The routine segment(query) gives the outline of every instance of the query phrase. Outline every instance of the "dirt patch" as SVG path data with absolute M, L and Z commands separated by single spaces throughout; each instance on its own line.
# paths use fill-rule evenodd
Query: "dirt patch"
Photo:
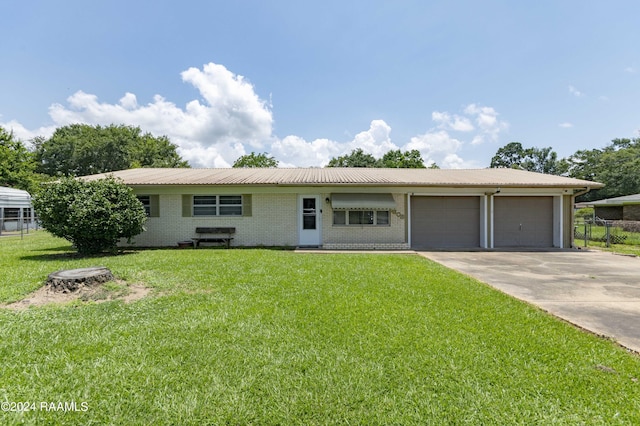
M 23 310 L 32 307 L 51 305 L 60 305 L 75 302 L 99 303 L 108 301 L 119 300 L 128 303 L 142 299 L 150 293 L 151 289 L 141 284 L 128 284 L 122 280 L 117 280 L 98 285 L 90 286 L 84 286 L 73 292 L 69 293 L 55 292 L 44 286 L 32 293 L 22 300 L 5 305 L 0 305 L 0 308 L 5 308 L 13 310 Z

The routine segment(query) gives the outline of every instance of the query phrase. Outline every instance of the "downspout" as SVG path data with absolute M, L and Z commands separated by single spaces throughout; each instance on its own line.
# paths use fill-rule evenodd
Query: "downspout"
M 592 188 L 587 186 L 584 190 L 578 192 L 573 194 L 573 201 L 575 205 L 575 198 L 579 196 L 583 195 L 589 192 Z

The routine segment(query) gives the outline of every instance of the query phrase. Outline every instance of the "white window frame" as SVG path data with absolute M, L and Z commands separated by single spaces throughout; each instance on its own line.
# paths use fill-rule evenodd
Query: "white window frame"
M 147 217 L 150 217 L 151 213 L 151 196 L 149 195 L 137 195 L 138 200 L 142 203 L 145 213 Z
M 334 210 L 332 218 L 332 225 L 338 227 L 387 227 L 391 225 L 390 216 L 390 210 L 361 210 Z M 350 223 L 350 212 L 360 212 L 371 213 L 373 216 L 373 223 Z M 336 223 L 335 214 L 340 212 L 344 213 L 344 223 Z M 386 223 L 379 223 L 378 215 L 381 211 L 387 214 Z
M 243 199 L 242 195 L 232 194 L 227 194 L 223 195 L 193 195 L 192 200 L 192 217 L 239 217 L 243 215 Z M 196 198 L 212 198 L 215 203 L 203 204 L 196 204 Z M 213 209 L 215 214 L 201 214 L 197 213 L 199 208 L 205 208 L 209 210 Z M 223 201 L 230 201 L 224 198 L 227 197 L 237 197 L 240 202 L 238 203 L 229 203 Z M 230 207 L 234 207 L 233 211 L 237 209 L 237 213 L 228 213 Z

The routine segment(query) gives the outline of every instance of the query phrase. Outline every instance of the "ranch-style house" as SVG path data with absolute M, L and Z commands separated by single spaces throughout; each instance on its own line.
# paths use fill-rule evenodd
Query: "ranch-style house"
M 208 237 L 200 232 L 229 231 L 229 235 L 222 239 L 231 246 L 279 246 L 320 247 L 324 249 L 496 249 L 512 247 L 533 248 L 567 248 L 573 245 L 572 225 L 575 196 L 604 185 L 595 182 L 505 168 L 468 170 L 345 168 L 292 168 L 166 169 L 138 168 L 83 177 L 89 181 L 111 175 L 131 187 L 145 207 L 148 216 L 146 231 L 134 238 L 137 246 L 173 246 L 182 241 L 201 238 L 204 244 Z

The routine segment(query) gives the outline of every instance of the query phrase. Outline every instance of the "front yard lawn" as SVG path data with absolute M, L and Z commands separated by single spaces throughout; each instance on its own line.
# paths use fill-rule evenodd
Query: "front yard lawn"
M 0 304 L 19 300 L 40 286 L 48 273 L 60 269 L 107 265 L 119 279 L 152 287 L 152 294 L 137 302 L 80 302 L 15 311 L 0 308 L 0 402 L 36 402 L 36 411 L 0 411 L 0 424 L 259 424 L 640 424 L 640 359 L 612 342 L 590 335 L 470 278 L 415 255 L 390 254 L 301 254 L 290 251 L 205 249 L 199 250 L 141 250 L 119 255 L 88 258 L 74 256 L 65 242 L 42 232 L 24 238 L 0 238 Z M 40 403 L 76 402 L 77 411 L 44 410 Z

